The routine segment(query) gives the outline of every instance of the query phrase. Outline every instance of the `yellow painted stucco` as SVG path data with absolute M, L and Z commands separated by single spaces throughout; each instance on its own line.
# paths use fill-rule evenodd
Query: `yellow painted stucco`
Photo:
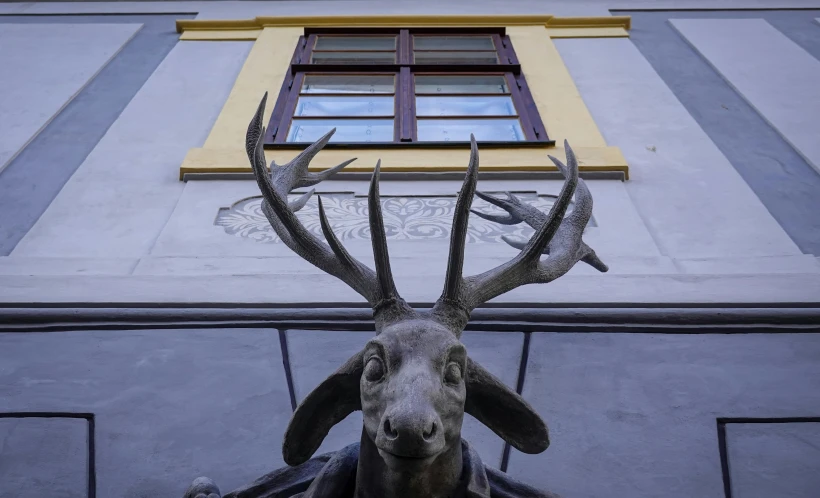
M 227 100 L 204 145 L 206 149 L 234 148 L 243 150 L 248 123 L 255 112 L 264 93 L 269 92 L 269 102 L 265 112 L 265 124 L 269 120 L 281 86 L 289 69 L 290 61 L 299 38 L 304 32 L 303 28 L 286 27 L 288 28 L 264 28 L 254 44 L 244 64 Z
M 630 26 L 630 16 L 590 17 L 556 17 L 549 15 L 537 15 L 531 16 L 517 15 L 473 16 L 426 16 L 412 15 L 410 16 L 303 16 L 259 17 L 243 20 L 178 20 L 176 24 L 182 40 L 253 40 L 261 34 L 262 28 L 303 27 L 453 27 L 475 26 L 500 27 L 539 25 L 548 28 L 552 38 L 627 37 Z
M 274 17 L 260 16 L 252 19 L 224 20 L 181 19 L 176 22 L 177 31 L 182 34 L 194 31 L 230 31 L 253 30 L 269 27 L 446 27 L 504 27 L 526 25 L 540 25 L 554 30 L 579 28 L 592 29 L 620 28 L 629 31 L 632 19 L 628 16 L 572 17 L 557 17 L 549 15 L 377 15 L 375 16 L 280 16 Z
M 233 29 L 219 30 L 192 30 L 184 32 L 180 37 L 181 40 L 194 41 L 256 41 L 263 29 L 238 30 Z
M 629 17 L 575 18 L 559 18 L 548 16 L 374 16 L 373 17 L 285 17 L 230 21 L 179 20 L 176 25 L 183 39 L 195 41 L 255 40 L 253 47 L 218 118 L 202 148 L 191 149 L 180 167 L 180 180 L 188 173 L 246 173 L 252 171 L 243 147 L 248 123 L 264 93 L 270 93 L 264 121 L 268 121 L 288 70 L 293 50 L 306 27 L 335 26 L 353 27 L 362 26 L 504 26 L 511 39 L 537 108 L 550 138 L 556 141 L 556 147 L 533 147 L 485 148 L 481 149 L 481 170 L 486 171 L 556 171 L 546 154 L 563 158 L 563 141 L 567 139 L 576 152 L 581 172 L 621 171 L 628 178 L 628 166 L 618 147 L 607 145 L 584 103 L 551 38 L 621 36 L 629 27 Z M 419 146 L 411 148 L 326 149 L 315 158 L 310 169 L 325 169 L 352 157 L 359 158 L 346 171 L 370 172 L 377 160 L 381 158 L 383 171 L 422 172 L 460 171 L 466 169 L 468 152 L 460 149 L 425 148 Z M 282 164 L 297 154 L 296 150 L 266 150 L 267 159 Z
M 469 149 L 427 149 L 419 147 L 411 149 L 325 149 L 310 164 L 310 170 L 323 170 L 354 157 L 358 159 L 344 169 L 348 172 L 371 172 L 378 159 L 382 161 L 381 170 L 387 172 L 421 172 L 462 171 L 466 169 L 469 155 Z M 562 159 L 565 155 L 562 147 L 530 147 L 526 148 L 480 148 L 480 171 L 558 171 L 547 156 L 553 155 Z M 191 173 L 215 173 L 252 172 L 245 151 L 237 148 L 195 148 L 189 150 L 180 169 L 180 176 Z M 618 147 L 580 147 L 572 147 L 578 159 L 580 171 L 626 172 L 626 162 Z M 282 164 L 297 156 L 298 150 L 265 150 L 267 160 Z

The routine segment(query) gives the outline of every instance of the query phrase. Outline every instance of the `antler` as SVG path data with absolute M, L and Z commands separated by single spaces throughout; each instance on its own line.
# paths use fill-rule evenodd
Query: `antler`
M 369 216 L 372 243 L 376 268 L 375 272 L 351 256 L 335 235 L 326 217 L 322 202 L 319 197 L 319 212 L 322 231 L 327 241 L 327 246 L 306 229 L 294 214 L 307 203 L 314 189 L 290 204 L 286 201 L 288 193 L 295 188 L 314 185 L 331 176 L 356 159 L 351 159 L 327 170 L 314 174 L 308 172 L 308 166 L 311 160 L 328 142 L 334 133 L 334 129 L 308 147 L 289 163 L 279 166 L 272 162 L 269 175 L 264 155 L 263 140 L 265 133 L 262 120 L 267 97 L 266 92 L 250 124 L 246 137 L 246 149 L 255 177 L 263 196 L 262 209 L 275 232 L 288 247 L 304 259 L 325 272 L 343 281 L 366 299 L 373 309 L 378 331 L 386 324 L 411 315 L 413 311 L 398 294 L 392 276 L 381 210 L 378 185 L 380 170 L 380 162 L 375 167 L 368 196 Z
M 591 216 L 593 201 L 587 186 L 578 176 L 578 164 L 573 152 L 565 140 L 564 145 L 567 158 L 567 166 L 553 156 L 548 156 L 566 178 L 557 200 L 547 215 L 511 196 L 506 201 L 482 194 L 478 196 L 508 211 L 508 215 L 488 215 L 476 213 L 484 218 L 504 224 L 515 224 L 525 221 L 537 231 L 516 256 L 508 262 L 481 274 L 463 278 L 462 271 L 468 221 L 472 199 L 475 194 L 479 160 L 476 141 L 471 135 L 471 157 L 464 183 L 457 201 L 451 235 L 450 256 L 443 292 L 432 311 L 434 317 L 459 335 L 465 326 L 473 309 L 485 302 L 520 286 L 532 283 L 548 283 L 567 273 L 578 261 L 584 261 L 603 272 L 609 269 L 582 240 L 582 234 Z M 565 215 L 574 193 L 576 197 L 575 207 L 570 214 Z M 539 260 L 542 253 L 550 255 L 546 260 Z
M 476 196 L 508 212 L 504 215 L 485 213 L 472 209 L 471 212 L 487 220 L 506 225 L 514 225 L 524 222 L 536 231 L 547 222 L 547 215 L 535 207 L 522 202 L 515 196 L 509 192 L 505 192 L 507 199 L 500 199 L 481 192 L 476 192 Z M 608 267 L 599 259 L 594 250 L 581 241 L 580 251 L 585 255 L 579 260 L 602 272 L 608 271 Z M 503 235 L 503 240 L 514 248 L 521 250 L 526 246 L 526 242 L 515 240 Z M 550 255 L 550 243 L 543 249 L 543 254 Z

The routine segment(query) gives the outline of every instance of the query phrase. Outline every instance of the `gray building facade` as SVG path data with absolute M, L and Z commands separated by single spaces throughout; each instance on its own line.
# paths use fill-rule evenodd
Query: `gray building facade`
M 245 129 L 264 91 L 270 91 L 267 118 L 276 118 L 275 102 L 301 67 L 293 56 L 301 37 L 347 29 L 485 29 L 511 40 L 532 106 L 553 144 L 481 144 L 480 191 L 513 192 L 526 202 L 548 210 L 562 182 L 545 155 L 564 157 L 564 138 L 575 148 L 596 205 L 584 239 L 611 268 L 605 275 L 581 264 L 554 283 L 521 287 L 477 309 L 463 339 L 470 355 L 530 401 L 550 427 L 552 445 L 542 455 L 522 455 L 468 416 L 463 431 L 489 465 L 564 497 L 809 498 L 820 496 L 820 38 L 820 1 L 619 0 L 472 2 L 304 1 L 60 2 L 0 3 L 0 497 L 180 497 L 193 478 L 207 474 L 227 492 L 283 465 L 280 448 L 285 427 L 296 403 L 373 335 L 371 311 L 354 291 L 295 256 L 276 236 L 261 212 L 259 191 L 243 153 Z M 414 307 L 428 308 L 441 293 L 453 209 L 470 148 L 421 145 L 329 148 L 315 158 L 319 169 L 358 155 L 347 172 L 317 186 L 337 234 L 354 256 L 372 265 L 365 196 L 375 159 L 382 159 L 381 192 L 396 285 Z M 480 273 L 517 254 L 501 237 L 524 240 L 533 232 L 522 226 L 506 227 L 471 217 L 464 273 Z M 338 449 L 360 438 L 361 414 L 354 414 L 333 429 L 319 451 Z M 299 214 L 305 225 L 321 235 L 314 199 Z M 274 142 L 265 153 L 281 164 L 298 151 Z

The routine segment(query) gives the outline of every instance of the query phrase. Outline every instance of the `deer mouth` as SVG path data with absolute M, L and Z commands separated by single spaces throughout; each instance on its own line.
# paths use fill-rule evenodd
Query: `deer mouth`
M 431 455 L 419 455 L 409 456 L 396 454 L 381 448 L 377 448 L 380 455 L 385 462 L 390 466 L 395 464 L 403 466 L 407 466 L 407 465 L 424 467 L 430 464 L 438 457 L 440 453 L 436 453 Z

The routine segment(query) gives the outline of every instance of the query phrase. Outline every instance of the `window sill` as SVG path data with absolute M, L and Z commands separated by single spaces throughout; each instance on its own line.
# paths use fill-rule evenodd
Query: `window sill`
M 471 143 L 464 141 L 442 141 L 440 142 L 376 142 L 354 143 L 328 143 L 324 148 L 325 150 L 342 149 L 346 150 L 355 149 L 430 149 L 452 148 L 463 149 L 469 149 Z M 555 140 L 543 141 L 476 141 L 480 150 L 489 149 L 543 148 L 555 146 Z M 263 145 L 266 150 L 302 150 L 310 144 L 289 142 L 290 143 L 267 143 Z
M 447 147 L 432 147 L 427 144 L 380 144 L 367 148 L 345 144 L 343 148 L 329 146 L 315 157 L 310 166 L 310 171 L 321 171 L 352 158 L 359 158 L 344 169 L 348 173 L 369 173 L 380 159 L 383 173 L 433 173 L 464 172 L 468 166 L 469 154 L 467 143 L 457 143 L 452 147 L 448 141 Z M 566 157 L 563 148 L 552 146 L 547 142 L 530 142 L 494 148 L 479 143 L 480 171 L 486 173 L 552 172 L 558 171 L 547 156 L 552 155 L 562 160 Z M 196 175 L 220 174 L 221 179 L 230 174 L 246 174 L 252 171 L 246 153 L 242 148 L 195 148 L 189 150 L 179 170 L 179 180 Z M 580 173 L 621 173 L 612 177 L 628 179 L 629 169 L 626 161 L 618 147 L 586 147 L 572 147 L 579 162 Z M 283 164 L 295 157 L 305 146 L 282 148 L 277 145 L 275 149 L 265 151 L 267 161 Z

